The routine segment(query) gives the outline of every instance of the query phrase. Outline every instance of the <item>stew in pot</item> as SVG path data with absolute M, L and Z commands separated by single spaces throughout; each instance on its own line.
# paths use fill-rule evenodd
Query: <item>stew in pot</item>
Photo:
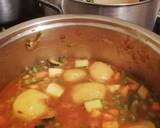
M 160 104 L 159 100 L 155 95 L 155 94 L 148 90 L 144 84 L 131 77 L 124 72 L 109 64 L 101 61 L 84 59 L 68 58 L 61 56 L 56 61 L 53 59 L 42 60 L 31 66 L 26 67 L 16 80 L 13 81 L 3 89 L 0 93 L 0 127 L 7 128 L 160 128 Z

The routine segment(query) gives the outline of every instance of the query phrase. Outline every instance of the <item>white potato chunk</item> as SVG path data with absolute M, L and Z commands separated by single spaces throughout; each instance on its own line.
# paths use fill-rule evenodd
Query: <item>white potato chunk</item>
M 87 67 L 89 65 L 89 61 L 86 59 L 79 59 L 75 60 L 75 66 L 76 68 Z
M 131 125 L 133 126 L 126 127 L 129 128 L 156 128 L 154 124 L 150 121 L 143 121 L 138 123 Z
M 108 85 L 108 87 L 109 91 L 113 93 L 117 91 L 117 89 L 118 91 L 121 85 L 119 84 L 114 84 L 112 85 Z
M 94 99 L 96 100 L 86 101 L 84 104 L 85 108 L 87 111 L 88 112 L 92 112 L 93 110 L 102 109 L 103 109 L 103 105 L 100 99 Z
M 54 97 L 59 97 L 63 94 L 64 90 L 64 88 L 59 85 L 55 83 L 50 83 L 52 84 L 49 84 L 46 90 L 46 93 Z
M 63 73 L 63 69 L 59 68 L 50 68 L 48 69 L 49 75 L 49 77 L 52 77 L 50 78 L 54 77 L 59 76 Z
M 41 92 L 37 90 L 33 89 L 27 89 L 29 90 L 25 91 L 19 95 L 16 99 L 13 104 L 13 111 L 16 116 L 23 119 L 27 120 L 31 120 L 37 118 L 39 116 L 48 112 L 48 108 L 47 104 L 43 101 L 48 99 L 48 96 Z
M 74 102 L 77 103 L 83 103 L 83 102 L 95 99 L 103 99 L 105 97 L 106 89 L 104 85 L 99 83 L 91 82 L 87 82 L 89 83 L 83 83 L 75 85 L 72 91 L 72 97 Z
M 66 70 L 64 73 L 64 80 L 70 82 L 77 82 L 85 78 L 87 74 L 86 73 L 83 69 L 68 69 L 70 70 Z
M 95 62 L 90 66 L 89 70 L 91 77 L 98 82 L 102 82 L 102 83 L 106 81 L 107 80 L 111 79 L 112 75 L 113 77 L 114 72 L 110 66 L 102 62 Z

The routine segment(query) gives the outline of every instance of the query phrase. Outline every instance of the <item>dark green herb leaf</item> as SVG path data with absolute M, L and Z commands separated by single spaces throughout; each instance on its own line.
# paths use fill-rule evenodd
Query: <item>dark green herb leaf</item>
M 41 120 L 44 122 L 49 122 L 54 121 L 54 117 L 50 117 L 52 118 L 47 118 Z
M 133 102 L 139 98 L 138 94 L 133 93 L 129 93 L 128 100 L 128 107 L 130 108 Z
M 65 56 L 60 56 L 58 59 L 58 60 L 60 63 L 64 63 L 66 59 Z

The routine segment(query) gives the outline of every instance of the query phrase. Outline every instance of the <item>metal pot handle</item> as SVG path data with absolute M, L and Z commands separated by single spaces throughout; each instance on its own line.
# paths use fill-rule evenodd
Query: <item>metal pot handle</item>
M 60 6 L 50 2 L 47 0 L 37 0 L 38 2 L 53 9 L 57 9 L 55 10 L 59 11 L 59 13 L 63 14 L 63 11 L 61 7 Z

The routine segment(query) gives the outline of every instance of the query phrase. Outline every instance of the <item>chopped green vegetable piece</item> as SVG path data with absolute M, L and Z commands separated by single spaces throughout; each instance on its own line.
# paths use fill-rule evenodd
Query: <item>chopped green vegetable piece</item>
M 127 111 L 129 110 L 128 105 L 126 103 L 123 107 L 124 110 Z
M 37 73 L 38 71 L 39 70 L 35 67 L 32 67 L 32 71 L 33 73 Z
M 119 120 L 122 122 L 125 122 L 126 120 L 126 116 L 122 114 L 119 116 Z
M 60 56 L 58 59 L 58 60 L 60 63 L 64 63 L 66 59 L 65 56 Z
M 138 94 L 133 93 L 129 93 L 128 100 L 128 107 L 130 108 L 132 104 L 135 100 L 139 99 L 139 98 Z
M 38 125 L 33 128 L 45 128 L 45 126 L 43 125 Z

